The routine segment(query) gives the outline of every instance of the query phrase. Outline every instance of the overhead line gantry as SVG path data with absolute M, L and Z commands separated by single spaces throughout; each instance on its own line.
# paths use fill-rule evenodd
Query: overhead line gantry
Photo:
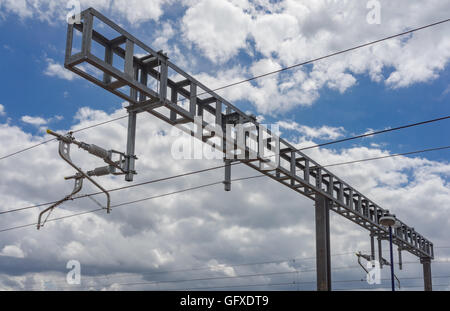
M 90 8 L 81 13 L 81 24 L 68 24 L 65 63 L 66 68 L 127 101 L 128 121 L 127 145 L 122 168 L 126 181 L 132 181 L 135 174 L 135 145 L 137 114 L 146 112 L 180 129 L 225 153 L 225 190 L 231 190 L 231 163 L 239 161 L 315 202 L 317 290 L 331 290 L 330 233 L 330 210 L 335 212 L 369 231 L 371 242 L 371 259 L 375 260 L 375 239 L 378 239 L 378 260 L 385 263 L 381 250 L 381 241 L 389 239 L 389 229 L 379 224 L 379 218 L 392 214 L 305 154 L 258 122 L 254 116 L 248 115 L 171 62 L 166 54 L 154 50 L 94 9 Z M 406 251 L 418 257 L 423 265 L 425 290 L 431 290 L 431 261 L 434 257 L 433 243 L 427 239 L 413 228 L 397 218 L 397 226 L 393 233 L 393 243 L 398 246 L 399 252 Z M 242 126 L 245 130 L 245 136 L 241 142 L 226 131 L 227 126 Z M 74 47 L 75 38 L 81 38 L 80 47 Z

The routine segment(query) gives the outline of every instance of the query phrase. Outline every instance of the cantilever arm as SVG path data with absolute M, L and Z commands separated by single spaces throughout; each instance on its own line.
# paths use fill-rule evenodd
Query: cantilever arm
M 110 213 L 110 193 L 101 186 L 86 173 L 80 168 L 75 165 L 72 161 L 70 155 L 70 145 L 73 143 L 80 146 L 82 144 L 74 139 L 70 133 L 64 136 L 49 130 L 46 132 L 56 137 L 59 141 L 59 154 L 63 160 L 64 160 L 78 172 L 78 173 L 71 177 L 66 177 L 65 180 L 71 179 L 75 179 L 75 185 L 72 193 L 66 196 L 62 199 L 56 202 L 52 205 L 40 213 L 38 218 L 37 229 L 39 230 L 45 224 L 47 220 L 54 208 L 71 199 L 72 199 L 75 194 L 81 191 L 84 177 L 91 182 L 105 194 L 107 198 L 107 212 Z M 47 213 L 48 213 L 44 221 L 42 223 L 42 216 Z
M 91 182 L 105 194 L 107 198 L 107 206 L 106 204 L 107 213 L 110 213 L 110 195 L 106 189 L 105 189 L 94 180 L 86 173 L 80 168 L 75 165 L 72 161 L 70 157 L 70 144 L 73 143 L 80 144 L 74 140 L 74 138 L 69 135 L 65 136 L 61 135 L 50 130 L 47 130 L 47 133 L 52 135 L 58 138 L 59 142 L 59 152 L 60 156 L 80 174 Z

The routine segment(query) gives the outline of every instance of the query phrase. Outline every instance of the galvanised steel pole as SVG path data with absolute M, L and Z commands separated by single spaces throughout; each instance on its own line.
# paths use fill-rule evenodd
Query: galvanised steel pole
M 393 251 L 392 233 L 392 226 L 389 226 L 389 231 L 390 247 L 390 251 L 391 275 L 391 279 L 392 291 L 395 291 L 394 273 L 394 268 Z

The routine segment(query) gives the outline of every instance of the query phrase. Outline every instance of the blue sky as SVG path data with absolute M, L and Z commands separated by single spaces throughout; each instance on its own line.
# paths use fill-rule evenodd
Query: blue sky
M 315 256 L 312 202 L 270 181 L 256 180 L 249 183 L 234 183 L 231 193 L 224 193 L 220 187 L 136 205 L 134 209 L 116 210 L 111 215 L 95 214 L 49 225 L 37 236 L 34 229 L 8 232 L 0 238 L 0 289 L 55 289 L 63 281 L 66 261 L 79 259 L 85 272 L 93 278 L 92 288 L 121 289 L 119 284 L 95 284 L 95 277 L 127 273 L 130 281 L 149 281 L 145 273 L 201 266 L 214 267 L 214 276 L 293 270 L 290 264 L 236 269 L 231 266 L 235 264 Z M 450 14 L 450 5 L 441 0 L 420 1 L 410 0 L 381 1 L 381 22 L 371 25 L 367 19 L 366 1 L 298 0 L 134 0 L 84 0 L 81 8 L 93 6 L 155 50 L 163 49 L 173 62 L 212 89 L 237 81 L 447 18 Z M 450 40 L 448 23 L 408 36 L 217 92 L 242 110 L 254 113 L 267 124 L 279 123 L 284 137 L 301 147 L 364 133 L 450 115 Z M 20 1 L 0 0 L 0 128 L 0 157 L 49 138 L 42 129 L 49 128 L 63 132 L 74 126 L 82 127 L 124 115 L 123 100 L 63 69 L 66 34 L 66 0 Z M 408 157 L 402 157 L 333 168 L 334 172 L 383 207 L 391 210 L 439 246 L 448 246 L 450 183 L 449 149 Z M 63 180 L 63 175 L 73 173 L 58 156 L 56 144 L 48 144 L 0 162 L 0 170 L 5 173 L 0 182 L 0 211 L 58 199 L 72 189 L 72 184 Z M 322 165 L 449 145 L 450 120 L 313 150 L 307 152 Z M 171 127 L 153 117 L 139 115 L 137 143 L 139 182 L 214 166 L 221 162 L 187 160 L 175 161 L 170 150 L 176 137 L 157 135 L 163 130 L 169 132 Z M 368 233 L 341 217 L 332 217 L 332 253 L 348 253 L 352 256 L 333 259 L 333 266 L 355 265 L 354 252 L 369 249 Z M 223 172 L 211 172 L 203 175 L 149 186 L 113 195 L 113 202 L 121 202 L 220 180 Z M 121 150 L 125 147 L 126 122 L 120 121 L 77 134 L 78 139 Z M 0 217 L 0 228 L 36 222 L 36 210 Z M 70 202 L 55 211 L 56 217 L 93 208 L 92 202 L 86 200 L 79 204 Z M 124 186 L 123 177 L 103 177 L 100 182 L 110 188 Z M 361 271 L 335 271 L 335 279 L 361 279 Z M 86 166 L 92 164 L 92 157 L 74 150 L 76 162 Z M 407 277 L 421 275 L 418 263 L 398 274 Z M 254 175 L 254 171 L 245 168 L 233 170 L 233 178 Z M 449 260 L 450 250 L 439 249 L 437 260 Z M 435 264 L 432 271 L 437 275 L 446 273 L 446 266 Z M 303 281 L 315 280 L 313 274 L 301 274 Z M 264 283 L 277 282 L 276 278 L 264 278 Z M 405 254 L 405 260 L 418 260 Z M 428 216 L 423 218 L 424 206 Z

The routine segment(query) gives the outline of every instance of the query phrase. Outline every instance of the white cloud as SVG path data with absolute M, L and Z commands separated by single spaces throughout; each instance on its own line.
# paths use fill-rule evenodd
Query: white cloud
M 58 78 L 66 80 L 71 81 L 79 77 L 72 72 L 66 69 L 60 64 L 55 62 L 53 59 L 48 58 L 46 59 L 47 63 L 47 67 L 44 72 L 45 75 L 53 77 L 58 77 Z
M 248 30 L 251 19 L 238 7 L 227 1 L 202 0 L 191 7 L 187 9 L 186 13 L 182 20 L 185 38 L 199 46 L 199 47 L 211 61 L 225 61 L 236 55 L 238 50 L 245 47 Z
M 256 43 L 256 47 L 265 57 L 270 57 L 272 52 L 278 52 L 281 44 L 286 41 L 289 41 L 300 35 L 300 30 L 298 22 L 296 18 L 289 14 L 275 14 L 258 15 L 252 24 L 250 31 L 254 38 Z
M 320 86 L 314 77 L 307 79 L 304 70 L 298 69 L 292 72 L 288 77 L 280 74 L 271 75 L 249 83 L 244 83 L 218 91 L 218 93 L 231 102 L 239 100 L 248 100 L 256 107 L 259 113 L 276 115 L 286 112 L 298 105 L 307 106 L 311 105 L 319 96 L 318 90 Z M 277 69 L 281 66 L 272 59 L 263 59 L 254 63 L 252 67 L 248 69 L 240 66 L 235 66 L 228 69 L 219 71 L 213 76 L 203 73 L 194 76 L 212 89 L 231 84 L 235 82 L 245 80 L 248 75 L 265 72 L 264 69 Z
M 278 121 L 277 123 L 280 127 L 288 130 L 292 130 L 296 131 L 302 135 L 306 139 L 322 139 L 333 140 L 343 136 L 345 132 L 344 127 L 332 127 L 328 126 L 316 127 L 312 127 L 301 125 L 294 121 Z
M 153 19 L 154 20 L 158 20 L 163 13 L 162 6 L 166 3 L 174 2 L 171 0 L 154 0 L 150 1 L 146 0 L 115 0 L 117 1 L 112 1 L 111 8 L 114 13 L 124 16 L 132 24 L 136 24 Z
M 21 121 L 25 123 L 37 126 L 46 125 L 48 122 L 49 121 L 45 119 L 40 117 L 33 117 L 25 115 L 27 116 L 21 116 Z
M 21 248 L 15 245 L 6 245 L 2 250 L 0 253 L 0 256 L 5 256 L 17 258 L 24 258 L 25 256 Z
M 32 16 L 32 12 L 26 0 L 0 0 L 0 9 L 16 14 L 20 17 L 23 18 L 31 17 Z
M 46 119 L 45 119 L 41 117 L 34 117 L 26 115 L 21 117 L 21 121 L 28 124 L 36 126 L 41 126 L 46 125 L 50 123 L 58 122 L 64 119 L 64 117 L 59 115 L 54 115 L 56 116 Z
M 154 0 L 150 1 L 144 0 L 89 0 L 80 0 L 82 10 L 92 7 L 103 12 L 126 19 L 130 23 L 136 25 L 149 20 L 158 20 L 163 13 L 162 7 L 166 4 L 174 1 L 172 0 Z M 36 18 L 42 21 L 46 21 L 52 25 L 65 20 L 67 15 L 71 9 L 67 8 L 68 0 L 41 0 L 37 1 L 17 0 L 0 0 L 0 8 L 7 13 L 12 13 L 18 15 L 21 19 L 30 18 Z
M 0 116 L 5 116 L 6 114 L 4 107 L 1 103 L 0 105 Z
M 330 140 L 332 139 L 336 139 L 344 135 L 345 131 L 343 127 L 333 127 L 325 125 L 321 127 L 312 127 L 304 125 L 301 125 L 294 121 L 278 121 L 277 123 L 280 127 L 288 130 L 295 131 L 302 135 L 302 139 L 326 139 Z
M 164 22 L 161 27 L 161 31 L 159 31 L 160 35 L 154 40 L 154 45 L 156 49 L 161 49 L 165 51 L 169 50 L 170 46 L 168 45 L 168 41 L 175 35 L 175 31 L 172 25 L 168 22 Z

